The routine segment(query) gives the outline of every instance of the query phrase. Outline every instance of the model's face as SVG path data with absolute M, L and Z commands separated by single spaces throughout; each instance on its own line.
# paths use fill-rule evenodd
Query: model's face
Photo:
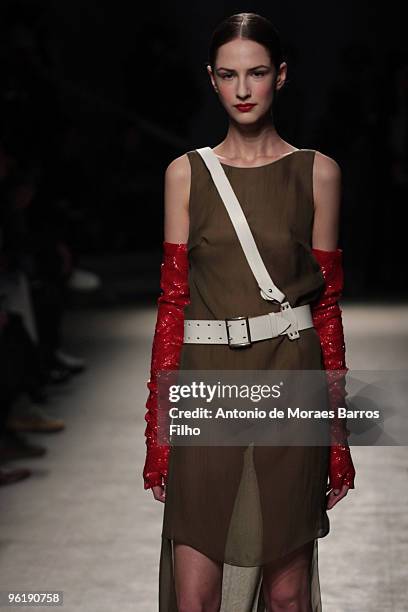
M 222 104 L 230 116 L 235 120 L 241 123 L 251 123 L 268 113 L 274 99 L 275 91 L 283 86 L 286 76 L 287 67 L 286 63 L 282 61 L 278 74 L 272 62 L 265 46 L 251 40 L 237 38 L 221 46 L 218 50 L 213 74 L 210 65 L 207 68 L 212 84 L 218 95 Z M 249 110 L 236 108 L 240 104 L 255 104 Z

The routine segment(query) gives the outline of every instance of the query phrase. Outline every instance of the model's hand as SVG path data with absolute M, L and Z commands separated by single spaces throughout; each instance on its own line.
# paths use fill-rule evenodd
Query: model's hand
M 165 487 L 158 485 L 152 487 L 152 491 L 155 499 L 164 503 L 166 495 L 165 491 Z
M 347 495 L 349 489 L 348 485 L 344 484 L 341 489 L 331 489 L 330 493 L 326 496 L 327 502 L 327 510 L 331 509 L 337 503 L 343 498 Z M 330 485 L 328 485 L 328 489 L 330 489 Z

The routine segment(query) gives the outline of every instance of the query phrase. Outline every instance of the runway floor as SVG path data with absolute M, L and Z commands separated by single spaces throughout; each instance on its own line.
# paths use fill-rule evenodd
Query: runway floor
M 30 478 L 1 488 L 0 539 L 0 590 L 63 590 L 65 612 L 157 612 L 158 565 L 163 504 L 154 500 L 151 491 L 143 490 L 142 471 L 145 455 L 144 420 L 155 310 L 151 308 L 127 308 L 70 311 L 64 324 L 65 349 L 87 359 L 90 368 L 67 385 L 52 391 L 52 402 L 44 409 L 48 414 L 65 420 L 66 430 L 53 434 L 28 434 L 30 440 L 46 446 L 49 452 L 42 458 L 16 461 L 7 465 L 30 467 L 34 472 Z M 320 577 L 324 612 L 403 612 L 408 610 L 408 446 L 355 446 L 352 450 L 356 471 L 356 489 L 330 511 L 331 531 L 327 537 L 319 540 Z M 408 370 L 408 308 L 404 305 L 396 306 L 343 305 L 348 364 L 354 370 L 389 369 Z

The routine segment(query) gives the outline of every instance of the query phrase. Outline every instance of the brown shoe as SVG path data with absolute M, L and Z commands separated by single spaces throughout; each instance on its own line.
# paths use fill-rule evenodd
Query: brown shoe
M 51 418 L 43 412 L 40 408 L 36 407 L 35 409 L 30 410 L 28 414 L 19 416 L 10 417 L 7 422 L 6 426 L 8 431 L 21 432 L 28 432 L 53 433 L 65 429 L 65 424 L 63 420 Z
M 0 469 L 0 486 L 10 484 L 26 478 L 32 474 L 31 470 L 27 468 L 17 468 L 9 470 Z

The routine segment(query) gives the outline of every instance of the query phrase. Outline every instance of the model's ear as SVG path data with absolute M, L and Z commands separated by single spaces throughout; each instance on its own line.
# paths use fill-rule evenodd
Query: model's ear
M 276 84 L 275 86 L 276 90 L 280 90 L 284 85 L 286 81 L 287 73 L 287 63 L 285 62 L 281 62 L 278 73 L 277 74 L 276 80 Z
M 216 84 L 215 81 L 211 66 L 209 63 L 207 66 L 207 71 L 210 77 L 212 85 L 215 91 L 218 92 L 218 89 Z

